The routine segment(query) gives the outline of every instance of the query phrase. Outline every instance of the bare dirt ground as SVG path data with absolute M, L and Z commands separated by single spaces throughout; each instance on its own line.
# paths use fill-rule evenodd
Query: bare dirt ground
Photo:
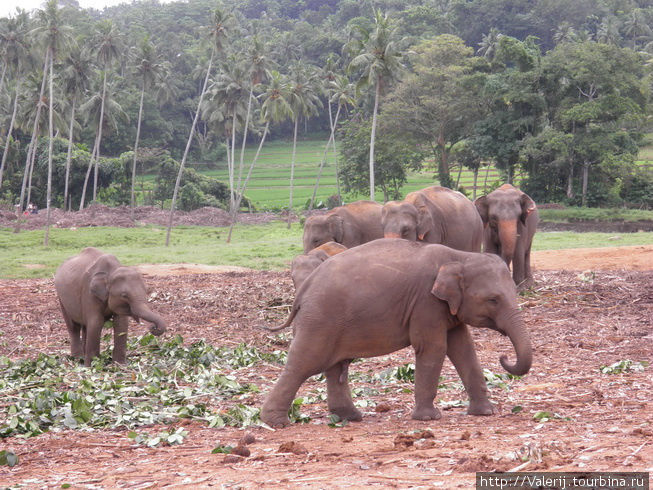
M 0 466 L 0 487 L 57 488 L 68 482 L 75 488 L 357 488 L 473 488 L 475 471 L 539 470 L 554 471 L 653 471 L 653 384 L 650 365 L 643 371 L 603 375 L 599 367 L 627 359 L 651 362 L 653 348 L 653 247 L 623 247 L 615 248 L 535 253 L 536 287 L 519 298 L 535 349 L 532 371 L 506 389 L 495 387 L 490 392 L 497 413 L 488 417 L 468 417 L 463 407 L 446 408 L 446 402 L 465 399 L 464 392 L 454 389 L 440 390 L 438 397 L 443 416 L 440 421 L 420 422 L 409 419 L 413 403 L 412 384 L 394 384 L 388 392 L 370 396 L 363 421 L 336 428 L 329 427 L 325 403 L 304 406 L 302 411 L 311 417 L 311 422 L 275 431 L 261 427 L 209 429 L 204 423 L 186 420 L 178 424 L 190 433 L 182 445 L 150 448 L 134 444 L 122 430 L 71 431 L 50 432 L 28 440 L 16 437 L 0 440 L 0 448 L 16 452 L 21 462 L 15 467 Z M 245 342 L 267 352 L 288 346 L 258 327 L 262 324 L 273 325 L 283 320 L 294 295 L 289 273 L 233 269 L 217 271 L 188 263 L 141 267 L 155 298 L 152 305 L 169 319 L 170 327 L 165 336 L 182 335 L 187 343 L 202 338 L 214 344 L 232 346 Z M 50 279 L 0 280 L 0 355 L 14 359 L 35 358 L 41 352 L 66 354 L 69 350 L 67 335 Z M 262 390 L 236 402 L 258 407 L 280 372 L 280 366 L 260 363 L 236 372 L 240 382 L 258 385 Z M 482 366 L 500 374 L 499 355 L 513 353 L 509 341 L 490 331 L 473 329 L 477 350 Z M 352 364 L 352 387 L 366 387 L 368 382 L 355 380 L 356 372 L 372 374 L 413 361 L 410 348 L 390 355 Z M 248 457 L 210 453 L 218 445 L 235 445 L 247 432 L 253 436 Z M 459 381 L 448 360 L 443 371 L 445 384 Z M 311 378 L 297 396 L 314 391 L 324 384 Z M 534 420 L 534 414 L 544 411 L 558 415 L 547 421 Z M 131 335 L 145 333 L 145 326 L 131 324 Z M 516 405 L 524 408 L 518 414 L 511 411 Z M 161 426 L 142 429 L 157 433 Z

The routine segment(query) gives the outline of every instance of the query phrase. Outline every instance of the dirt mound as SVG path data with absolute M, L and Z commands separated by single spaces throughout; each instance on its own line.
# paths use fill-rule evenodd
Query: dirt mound
M 99 204 L 94 204 L 80 211 L 66 211 L 56 208 L 51 208 L 51 225 L 57 228 L 74 228 L 98 226 L 133 227 L 145 225 L 152 225 L 167 226 L 169 219 L 169 209 L 163 209 L 153 206 L 140 206 L 135 208 L 133 212 L 129 206 L 110 207 Z M 230 222 L 229 214 L 223 209 L 211 207 L 204 207 L 189 212 L 179 211 L 174 212 L 173 226 L 187 225 L 208 226 L 228 226 Z M 21 228 L 31 230 L 46 227 L 47 214 L 44 209 L 35 214 L 21 215 Z M 241 213 L 239 217 L 239 222 L 250 224 L 265 223 L 280 219 L 278 215 L 271 213 Z M 13 227 L 16 223 L 16 214 L 7 210 L 0 210 L 0 227 Z

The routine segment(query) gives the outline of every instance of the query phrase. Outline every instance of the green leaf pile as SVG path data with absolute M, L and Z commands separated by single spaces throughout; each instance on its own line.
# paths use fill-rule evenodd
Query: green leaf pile
M 52 428 L 90 429 L 124 427 L 129 429 L 145 425 L 173 423 L 181 418 L 201 419 L 213 426 L 244 426 L 258 423 L 258 408 L 236 404 L 227 410 L 218 407 L 246 392 L 258 391 L 258 387 L 239 383 L 236 376 L 238 369 L 262 362 L 282 364 L 285 360 L 285 352 L 264 353 L 243 343 L 233 348 L 215 347 L 201 340 L 185 346 L 181 335 L 164 342 L 149 334 L 129 341 L 130 362 L 128 366 L 118 366 L 110 363 L 110 353 L 108 349 L 93 361 L 91 368 L 83 368 L 77 361 L 64 357 L 41 354 L 38 358 L 13 362 L 5 357 L 0 357 L 0 398 L 5 402 L 0 412 L 0 438 L 20 435 L 27 437 L 38 435 Z M 172 435 L 175 442 L 180 442 L 180 437 Z

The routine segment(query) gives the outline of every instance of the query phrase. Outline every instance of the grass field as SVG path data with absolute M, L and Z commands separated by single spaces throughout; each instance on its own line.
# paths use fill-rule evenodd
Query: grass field
M 170 247 L 165 247 L 165 229 L 160 227 L 122 228 L 88 227 L 76 229 L 50 229 L 50 248 L 43 247 L 43 230 L 25 231 L 15 235 L 9 228 L 0 229 L 0 278 L 22 278 L 51 276 L 59 265 L 68 257 L 76 254 L 85 247 L 93 246 L 115 255 L 126 265 L 149 263 L 195 263 L 209 265 L 234 265 L 263 270 L 279 270 L 288 268 L 293 256 L 302 253 L 302 227 L 296 223 L 288 230 L 285 223 L 279 222 L 263 225 L 240 225 L 235 228 L 231 244 L 225 243 L 227 229 L 211 227 L 178 227 L 173 230 Z M 653 244 L 653 233 L 623 233 L 617 243 L 610 239 L 614 234 L 602 233 L 542 232 L 535 235 L 533 250 L 540 250 Z

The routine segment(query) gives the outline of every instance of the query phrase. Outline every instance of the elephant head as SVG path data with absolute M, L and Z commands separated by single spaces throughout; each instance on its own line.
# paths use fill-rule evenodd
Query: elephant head
M 479 197 L 474 202 L 483 222 L 484 226 L 489 227 L 498 248 L 497 252 L 509 267 L 515 254 L 518 237 L 518 229 L 520 225 L 525 225 L 528 217 L 536 208 L 535 202 L 526 194 L 509 184 L 506 184 L 486 196 Z
M 428 233 L 435 233 L 435 226 L 424 196 L 417 193 L 411 201 L 406 200 L 401 202 L 391 201 L 385 204 L 382 210 L 382 224 L 385 238 L 401 238 L 413 241 L 423 241 Z
M 321 216 L 312 216 L 307 219 L 304 226 L 303 242 L 304 248 L 304 253 L 307 253 L 313 249 L 321 245 L 331 241 L 339 243 L 343 242 L 345 224 L 343 218 L 336 214 L 329 214 Z
M 487 254 L 474 254 L 478 256 L 468 260 L 445 263 L 439 269 L 431 293 L 437 298 L 447 303 L 451 314 L 464 323 L 477 327 L 489 328 L 509 337 L 515 349 L 517 360 L 513 365 L 509 363 L 506 356 L 501 356 L 500 361 L 505 370 L 514 375 L 524 375 L 529 371 L 532 361 L 532 349 L 530 339 L 517 303 L 516 289 L 507 267 L 498 256 Z
M 106 255 L 99 258 L 94 265 L 90 280 L 90 292 L 107 306 L 110 311 L 118 315 L 131 316 L 138 322 L 141 318 L 153 324 L 150 328 L 151 333 L 158 336 L 164 333 L 167 328 L 165 320 L 159 315 L 150 309 L 147 304 L 147 290 L 141 275 L 138 271 L 130 267 L 119 266 L 114 268 L 103 267 L 102 265 L 111 260 L 116 260 L 114 256 Z

